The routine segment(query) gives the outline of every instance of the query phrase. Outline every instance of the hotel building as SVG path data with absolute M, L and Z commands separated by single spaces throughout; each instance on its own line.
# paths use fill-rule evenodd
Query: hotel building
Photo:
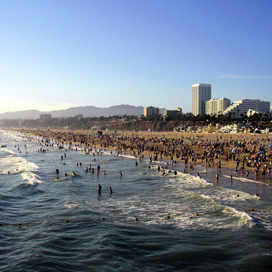
M 204 115 L 205 113 L 205 102 L 211 99 L 211 84 L 207 84 L 199 83 L 200 84 L 196 84 L 192 85 L 192 111 L 193 115 L 197 116 L 198 115 Z
M 259 113 L 264 114 L 268 114 L 269 116 L 270 108 L 270 102 L 268 101 L 264 101 L 248 99 L 244 99 L 244 100 L 237 101 L 232 103 L 223 113 L 225 115 L 230 116 L 233 118 L 240 118 L 242 114 L 243 115 L 245 115 L 250 111 Z
M 224 111 L 230 106 L 231 102 L 229 99 L 225 98 L 220 98 L 222 99 L 211 99 L 205 102 L 205 114 L 210 115 L 218 115 L 223 114 Z
M 144 110 L 144 116 L 147 117 L 158 116 L 159 114 L 159 108 L 150 106 L 151 107 L 145 107 Z

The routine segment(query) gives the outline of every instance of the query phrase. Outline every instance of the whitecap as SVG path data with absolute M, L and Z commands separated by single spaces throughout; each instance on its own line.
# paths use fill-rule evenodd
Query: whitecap
M 27 184 L 34 185 L 38 185 L 42 183 L 43 183 L 43 182 L 40 177 L 36 174 L 31 172 L 25 172 L 21 173 L 21 175 L 22 179 L 27 181 Z

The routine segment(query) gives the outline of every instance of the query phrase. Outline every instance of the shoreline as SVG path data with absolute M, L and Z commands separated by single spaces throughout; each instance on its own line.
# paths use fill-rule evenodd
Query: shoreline
M 216 133 L 212 134 L 202 133 L 159 132 L 144 132 L 118 131 L 116 134 L 112 132 L 105 132 L 101 135 L 97 135 L 89 131 L 46 130 L 36 129 L 13 129 L 31 137 L 42 137 L 45 142 L 54 140 L 59 146 L 64 145 L 90 149 L 102 149 L 110 151 L 114 151 L 119 154 L 125 154 L 133 156 L 137 159 L 142 157 L 149 158 L 155 162 L 164 162 L 170 164 L 177 164 L 181 163 L 185 169 L 193 170 L 194 166 L 199 165 L 204 168 L 211 168 L 221 170 L 233 171 L 233 177 L 237 178 L 247 178 L 250 180 L 267 181 L 270 183 L 271 178 L 270 173 L 272 166 L 271 143 L 272 139 L 265 135 L 245 134 L 226 134 Z M 257 163 L 259 169 L 256 175 L 256 166 L 252 165 Z M 250 161 L 251 166 L 247 165 Z M 252 155 L 255 159 L 253 161 Z

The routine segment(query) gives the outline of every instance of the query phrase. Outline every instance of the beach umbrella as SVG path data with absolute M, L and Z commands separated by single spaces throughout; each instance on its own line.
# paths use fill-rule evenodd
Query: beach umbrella
M 250 157 L 254 158 L 259 157 L 255 154 Z
M 262 154 L 264 153 L 264 151 L 260 151 L 257 153 Z

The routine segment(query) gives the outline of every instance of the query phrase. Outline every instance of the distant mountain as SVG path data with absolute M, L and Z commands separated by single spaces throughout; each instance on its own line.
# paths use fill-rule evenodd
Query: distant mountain
M 143 115 L 144 107 L 140 106 L 136 107 L 137 106 L 125 105 L 117 105 L 119 106 L 114 106 L 107 108 L 102 108 L 93 106 L 89 106 L 69 108 L 65 110 L 59 110 L 43 112 L 36 110 L 19 111 L 13 112 L 7 112 L 0 115 L 0 119 L 38 119 L 40 116 L 40 114 L 51 114 L 53 118 L 58 117 L 73 117 L 74 115 L 81 114 L 85 117 L 94 117 L 105 116 L 105 117 L 117 115 L 119 116 L 128 115 L 133 115 L 138 116 Z M 161 115 L 164 109 L 161 109 L 160 111 Z
M 0 119 L 37 119 L 41 113 L 40 111 L 36 110 L 27 110 L 25 111 L 8 112 L 1 114 L 0 115 Z

